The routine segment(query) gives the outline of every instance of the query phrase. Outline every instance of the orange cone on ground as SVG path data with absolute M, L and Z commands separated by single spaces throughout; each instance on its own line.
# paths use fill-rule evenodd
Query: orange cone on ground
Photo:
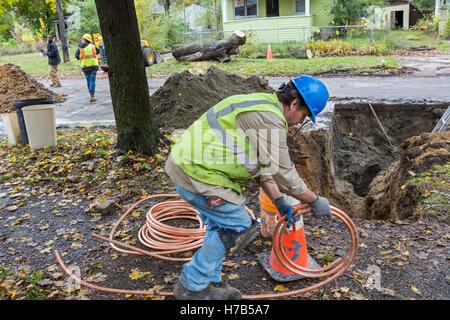
M 273 235 L 273 231 L 279 220 L 280 216 L 276 207 L 260 187 L 259 201 L 260 199 L 260 208 L 261 228 L 260 226 L 261 235 L 266 238 L 271 240 Z M 293 205 L 294 208 L 298 207 L 302 204 L 298 200 L 286 195 L 284 195 L 289 203 Z
M 289 231 L 289 234 L 285 234 L 282 238 L 282 247 L 288 258 L 296 265 L 301 267 L 308 268 L 309 264 L 303 223 L 303 219 L 301 216 L 300 220 L 290 228 L 294 229 Z M 275 270 L 284 274 L 289 274 L 293 275 L 296 274 L 284 267 L 275 255 L 273 245 L 272 248 L 269 263 L 271 267 Z M 280 258 L 284 260 L 281 256 Z M 278 243 L 275 245 L 278 246 Z
M 282 236 L 282 247 L 285 254 L 295 265 L 305 268 L 317 269 L 321 267 L 308 255 L 303 222 L 303 217 L 301 216 L 299 221 L 286 230 L 290 231 Z M 271 252 L 264 252 L 258 255 L 258 260 L 273 279 L 282 282 L 302 279 L 303 277 L 292 272 L 283 266 L 279 259 L 275 256 L 273 245 L 272 246 Z M 261 233 L 265 238 L 272 237 L 273 231 L 280 218 L 280 216 L 276 208 L 268 197 L 261 189 L 260 192 L 261 218 Z M 287 201 L 291 203 L 294 208 L 302 204 L 295 199 L 287 196 Z M 281 255 L 280 259 L 285 259 Z
M 268 46 L 267 56 L 266 58 L 267 60 L 271 60 L 273 59 L 272 50 L 270 44 Z

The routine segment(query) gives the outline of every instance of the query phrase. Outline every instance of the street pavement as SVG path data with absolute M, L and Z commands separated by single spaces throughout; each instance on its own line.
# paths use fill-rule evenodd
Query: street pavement
M 450 101 L 450 77 L 389 77 L 336 77 L 320 78 L 326 85 L 330 94 L 330 100 L 353 99 L 359 99 L 397 101 L 407 100 L 416 101 Z M 68 98 L 66 102 L 56 107 L 55 112 L 57 125 L 67 125 L 75 123 L 91 122 L 97 123 L 114 121 L 114 117 L 108 79 L 99 79 L 97 83 L 96 94 L 98 100 L 95 104 L 89 103 L 89 96 L 84 80 L 62 80 L 62 87 L 53 91 L 67 94 Z M 150 95 L 165 83 L 165 79 L 149 79 L 148 82 Z M 275 89 L 288 80 L 288 78 L 267 78 L 269 85 Z M 47 85 L 50 83 L 44 79 L 43 84 Z
M 329 77 L 319 77 L 326 85 L 330 94 L 330 102 L 325 111 L 331 114 L 335 100 L 350 99 L 361 99 L 375 101 L 393 101 L 397 102 L 406 101 L 440 101 L 450 102 L 450 74 L 447 73 L 443 76 L 428 76 L 418 73 L 414 75 L 392 76 L 370 76 L 348 77 L 337 76 Z M 67 126 L 76 126 L 107 125 L 114 124 L 114 117 L 108 79 L 103 75 L 97 79 L 96 91 L 97 103 L 90 103 L 85 79 L 62 79 L 62 88 L 50 88 L 55 92 L 67 94 L 67 101 L 55 106 L 56 127 Z M 165 79 L 148 78 L 148 82 L 150 95 L 165 83 Z M 288 78 L 266 78 L 270 86 L 276 89 L 284 82 L 288 81 Z M 0 119 L 0 138 L 5 136 L 3 125 Z M 50 84 L 49 80 L 40 80 L 46 87 Z

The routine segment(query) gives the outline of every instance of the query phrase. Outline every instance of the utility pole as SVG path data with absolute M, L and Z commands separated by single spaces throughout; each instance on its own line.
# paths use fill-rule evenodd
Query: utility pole
M 64 63 L 68 62 L 70 61 L 67 41 L 66 34 L 65 24 L 62 5 L 61 0 L 55 0 L 58 18 L 59 26 L 59 36 L 61 40 L 62 44 L 63 59 Z

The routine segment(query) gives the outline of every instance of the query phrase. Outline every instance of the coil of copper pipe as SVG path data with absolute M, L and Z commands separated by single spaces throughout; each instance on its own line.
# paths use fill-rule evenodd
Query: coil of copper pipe
M 113 239 L 116 230 L 125 218 L 142 203 L 151 199 L 167 197 L 180 197 L 176 194 L 160 194 L 147 197 L 137 202 L 121 216 L 113 227 L 108 238 L 95 234 L 93 236 L 104 241 L 108 241 L 113 248 L 121 252 L 140 255 L 146 255 L 170 261 L 187 261 L 191 258 L 182 258 L 172 257 L 167 255 L 196 249 L 201 246 L 206 229 L 194 208 L 182 200 L 166 201 L 155 205 L 147 212 L 145 225 L 139 230 L 138 237 L 142 244 L 156 251 L 148 251 Z M 349 231 L 351 240 L 349 251 L 344 259 L 339 258 L 327 266 L 319 269 L 313 269 L 303 268 L 292 263 L 281 247 L 282 238 L 285 233 L 287 225 L 284 217 L 279 221 L 274 230 L 272 242 L 275 254 L 283 266 L 292 272 L 308 278 L 317 278 L 328 277 L 319 283 L 301 289 L 277 293 L 253 295 L 243 295 L 242 299 L 268 299 L 279 298 L 306 292 L 324 286 L 338 277 L 350 266 L 356 256 L 359 242 L 357 229 L 352 220 L 342 211 L 332 206 L 332 215 L 342 221 Z M 71 273 L 65 266 L 56 250 L 55 255 L 62 269 L 70 276 L 84 285 L 93 289 L 107 292 L 142 295 L 152 295 L 157 294 L 171 297 L 172 292 L 163 292 L 117 289 L 96 286 L 80 279 Z M 199 224 L 198 229 L 187 229 L 169 226 L 162 222 L 179 218 L 196 220 Z M 295 209 L 294 218 L 312 211 L 309 205 L 303 205 Z M 248 215 L 255 219 L 253 212 L 247 208 Z

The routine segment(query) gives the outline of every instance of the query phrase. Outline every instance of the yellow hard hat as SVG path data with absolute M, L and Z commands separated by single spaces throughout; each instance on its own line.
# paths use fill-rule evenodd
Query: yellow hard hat
M 84 34 L 82 38 L 83 39 L 87 40 L 92 43 L 92 38 L 90 34 Z

